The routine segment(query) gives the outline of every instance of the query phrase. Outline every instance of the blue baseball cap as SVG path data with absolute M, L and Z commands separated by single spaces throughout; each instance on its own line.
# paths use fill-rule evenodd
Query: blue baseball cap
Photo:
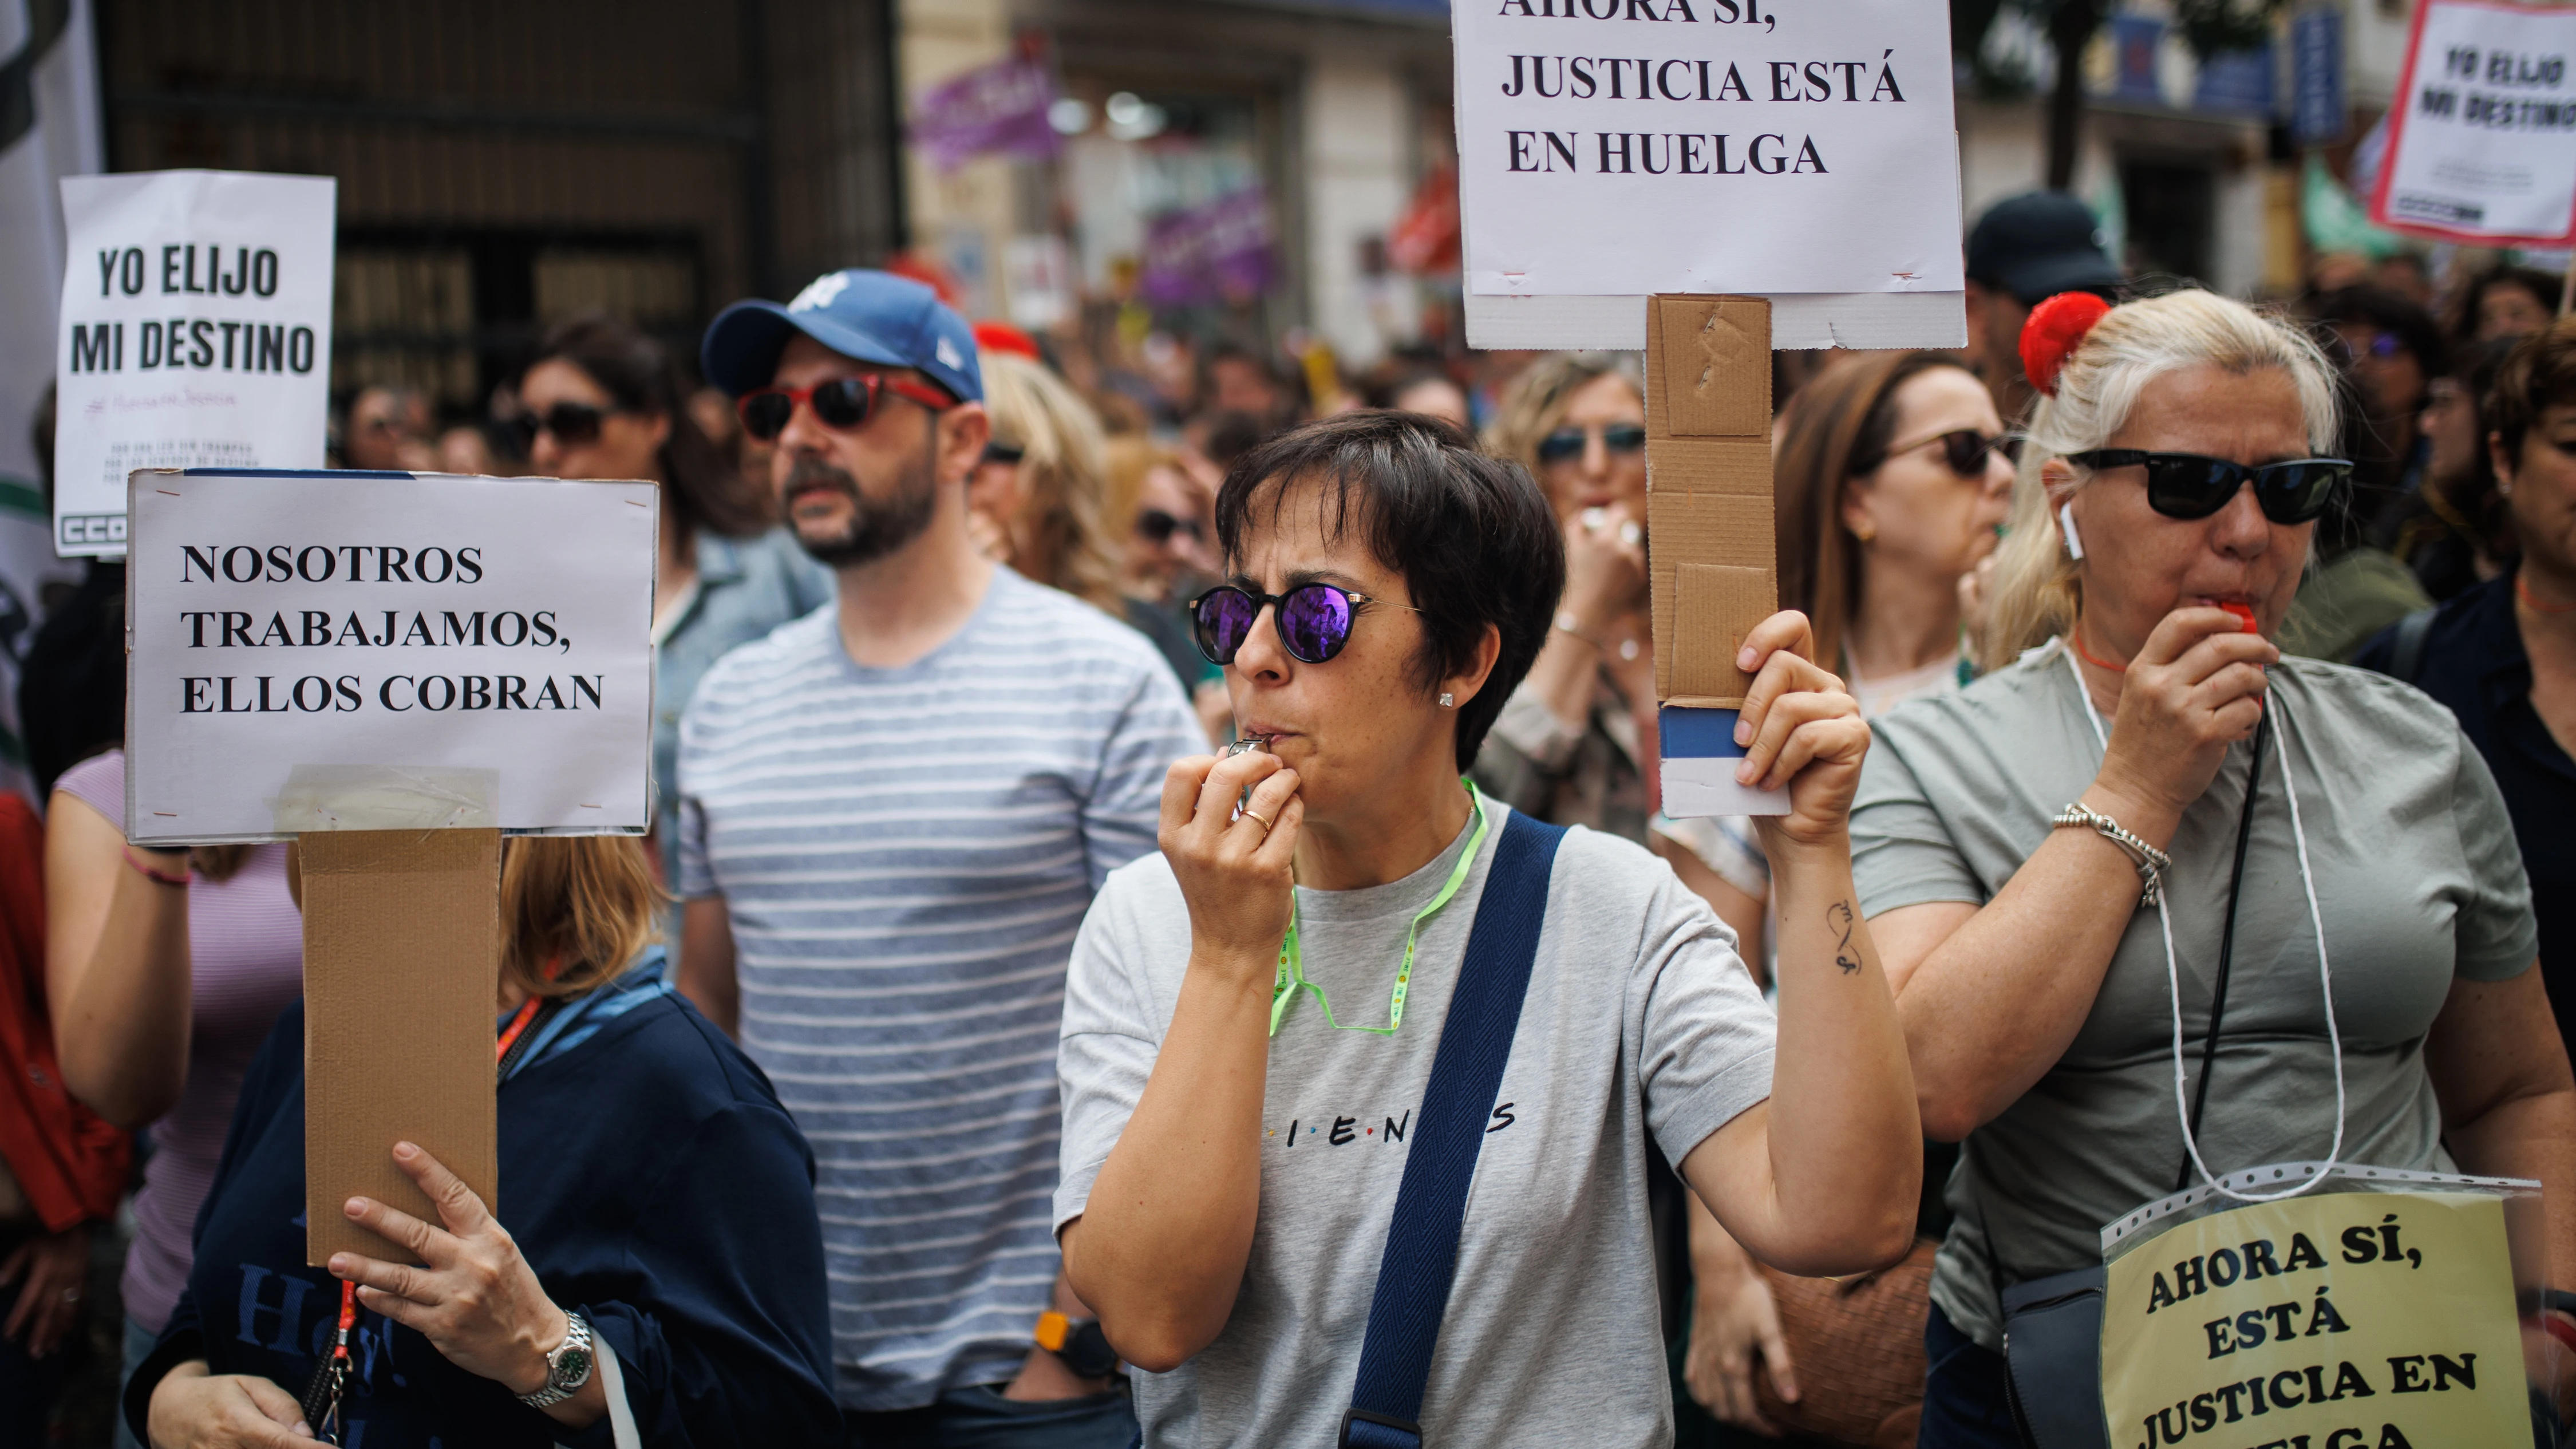
M 786 305 L 756 299 L 737 302 L 723 311 L 707 329 L 701 348 L 702 373 L 710 383 L 735 398 L 770 384 L 790 334 L 798 331 L 836 352 L 861 362 L 916 369 L 962 401 L 981 401 L 983 394 L 975 340 L 969 325 L 925 284 L 881 271 L 851 267 L 818 277 Z

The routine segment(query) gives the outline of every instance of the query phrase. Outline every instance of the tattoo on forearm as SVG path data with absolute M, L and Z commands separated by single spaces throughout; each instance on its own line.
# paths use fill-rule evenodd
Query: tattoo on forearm
M 1826 917 L 1829 928 L 1837 932 L 1839 937 L 1836 947 L 1836 964 L 1846 975 L 1860 970 L 1862 964 L 1852 946 L 1852 938 L 1856 925 L 1855 913 L 1847 902 L 1837 901 L 1827 908 Z

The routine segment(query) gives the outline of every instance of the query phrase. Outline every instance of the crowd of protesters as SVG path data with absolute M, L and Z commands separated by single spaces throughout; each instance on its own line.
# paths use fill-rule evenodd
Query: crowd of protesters
M 650 836 L 509 843 L 496 1026 L 501 1216 L 423 1150 L 387 1144 L 441 1221 L 356 1198 L 347 1211 L 420 1261 L 303 1263 L 301 922 L 290 846 L 144 850 L 123 840 L 122 566 L 98 564 L 39 634 L 21 700 L 46 809 L 0 799 L 0 1316 L 0 1440 L 33 1442 L 93 1319 L 91 1245 L 127 1240 L 114 1292 L 118 1445 L 745 1444 L 1121 1449 L 1137 1443 L 2014 1445 L 2004 1290 L 2097 1262 L 2099 1225 L 2210 1170 L 2313 1156 L 2541 1179 L 2559 1261 L 2575 1260 L 2576 961 L 2576 330 L 2543 272 L 2323 265 L 2310 292 L 2263 310 L 2120 269 L 2074 198 L 2041 192 L 2000 202 L 1969 233 L 1963 350 L 1777 355 L 1773 444 L 1780 612 L 1743 640 L 1745 783 L 1786 787 L 1787 816 L 1677 819 L 1663 809 L 1649 568 L 1646 378 L 1629 354 L 1404 355 L 1355 380 L 1317 360 L 1157 333 L 1121 368 L 1060 339 L 965 319 L 919 280 L 857 268 L 724 311 L 690 350 L 600 316 L 548 329 L 482 423 L 435 431 L 420 393 L 363 388 L 335 420 L 344 467 L 642 479 L 661 484 Z M 1421 1223 L 1422 1133 L 1452 1128 L 1449 1035 L 1494 1006 L 1470 953 L 1519 960 L 1471 1199 Z M 1379 1347 L 1399 1239 L 1432 1230 L 1455 1259 L 1412 1357 Z M 2193 1042 L 2199 1105 L 2177 1121 L 2168 1024 Z M 334 1331 L 359 1349 L 330 1386 Z

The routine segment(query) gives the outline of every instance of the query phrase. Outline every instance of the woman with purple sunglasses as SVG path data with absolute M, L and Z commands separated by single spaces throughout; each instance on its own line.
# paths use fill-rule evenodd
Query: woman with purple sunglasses
M 1899 1025 L 1853 897 L 1845 820 L 1869 737 L 1851 697 L 1811 660 L 1804 617 L 1774 615 L 1747 638 L 1744 779 L 1788 787 L 1793 812 L 1765 824 L 1782 905 L 1777 1021 L 1711 910 L 1642 846 L 1581 827 L 1558 832 L 1477 793 L 1462 771 L 1543 642 L 1565 581 L 1562 533 L 1530 475 L 1430 418 L 1364 412 L 1317 422 L 1263 444 L 1234 465 L 1216 506 L 1226 582 L 1197 599 L 1193 619 L 1252 748 L 1175 764 L 1164 791 L 1160 853 L 1110 874 L 1075 942 L 1059 1062 L 1066 1113 L 1056 1217 L 1067 1273 L 1111 1345 L 1133 1366 L 1145 1443 L 1650 1446 L 1673 1436 L 1644 1191 L 1646 1153 L 1660 1149 L 1751 1252 L 1798 1274 L 1848 1273 L 1891 1261 L 1909 1246 L 1919 1180 L 1918 1124 Z M 1390 1230 L 1444 1244 L 1426 1258 L 1390 1247 Z M 1465 1088 L 1452 1060 L 1481 1053 L 1491 1074 Z M 1392 1282 L 1428 1315 L 1381 1309 Z

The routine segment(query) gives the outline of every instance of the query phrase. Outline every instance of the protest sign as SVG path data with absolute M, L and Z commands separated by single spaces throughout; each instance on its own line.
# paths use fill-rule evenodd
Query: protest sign
M 2398 100 L 2390 114 L 2388 153 L 2371 196 L 2371 219 L 2384 226 L 2471 245 L 2554 244 L 2576 238 L 2576 80 L 2568 64 L 2576 49 L 2576 9 L 2461 0 L 2426 0 L 2416 8 Z
M 140 845 L 294 839 L 305 934 L 307 1261 L 345 1249 L 405 1262 L 409 1253 L 349 1223 L 340 1204 L 360 1193 L 435 1221 L 435 1211 L 389 1158 L 395 1141 L 417 1142 L 498 1207 L 492 1025 L 502 938 L 498 896 L 503 833 L 640 833 L 647 825 L 658 489 L 653 483 L 200 469 L 136 471 L 129 482 L 127 836 Z
M 146 845 L 265 840 L 367 820 L 494 826 L 510 831 L 641 832 L 649 825 L 650 619 L 658 493 L 653 484 L 367 474 L 201 472 L 137 472 L 131 486 L 128 836 Z
M 1788 814 L 1787 791 L 1748 789 L 1733 778 L 1745 752 L 1732 736 L 1749 680 L 1733 663 L 1747 632 L 1778 607 L 1771 451 L 1769 307 L 1759 298 L 1655 297 L 1649 305 L 1646 402 L 1650 485 L 1648 521 L 1651 628 L 1655 651 L 1663 812 L 1674 817 Z
M 60 183 L 68 235 L 58 327 L 54 545 L 60 555 L 122 556 L 127 552 L 126 484 L 133 469 L 200 467 L 307 469 L 322 465 L 327 437 L 336 182 L 330 178 L 196 171 L 66 177 Z
M 1774 346 L 1957 345 L 1965 341 L 1958 164 L 1946 9 L 1927 0 L 1832 0 L 1778 9 L 1761 0 L 1455 0 L 1457 135 L 1472 346 L 1642 346 L 1647 293 L 1766 294 L 1774 297 Z
M 2394 1449 L 2438 1445 L 2520 1449 L 2532 1436 L 2504 1197 L 2492 1190 L 2442 1190 L 2429 1183 L 2421 1190 L 2326 1192 L 2213 1212 L 2144 1237 L 2108 1263 L 2101 1354 L 2105 1417 L 2120 1449 L 2238 1449 L 2247 1444 L 2308 1444 L 2314 1449 Z

